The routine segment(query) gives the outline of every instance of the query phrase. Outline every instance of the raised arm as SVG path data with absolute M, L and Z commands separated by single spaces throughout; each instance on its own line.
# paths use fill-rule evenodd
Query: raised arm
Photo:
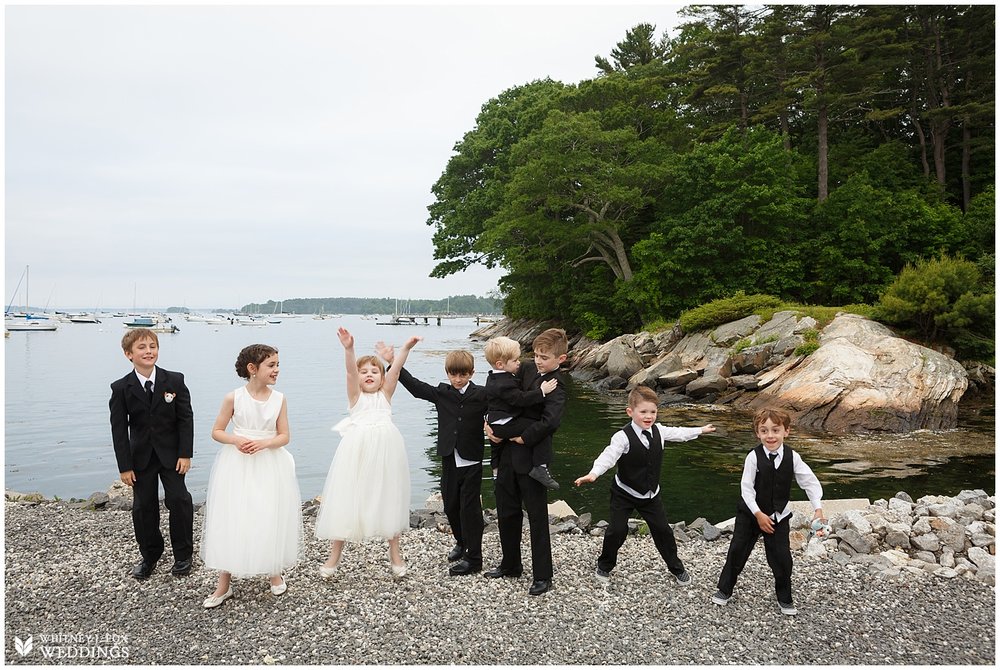
M 387 399 L 391 399 L 397 385 L 400 375 L 400 371 L 404 365 L 410 351 L 422 338 L 418 336 L 411 336 L 403 345 L 398 353 L 393 356 L 392 367 L 387 370 L 382 388 L 383 393 Z
M 354 348 L 354 338 L 344 327 L 338 327 L 338 337 L 345 351 L 346 379 L 346 387 L 348 399 L 348 406 L 353 407 L 356 403 L 360 395 L 360 386 L 358 368 Z

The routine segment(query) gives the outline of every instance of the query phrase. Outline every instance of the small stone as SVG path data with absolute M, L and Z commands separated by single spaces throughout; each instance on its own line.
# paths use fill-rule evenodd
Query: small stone
M 941 545 L 938 537 L 933 533 L 927 533 L 927 534 L 912 536 L 911 541 L 913 546 L 923 551 L 933 552 L 938 550 Z

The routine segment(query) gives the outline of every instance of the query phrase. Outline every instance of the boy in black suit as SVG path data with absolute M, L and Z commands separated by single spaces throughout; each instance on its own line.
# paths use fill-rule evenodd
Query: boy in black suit
M 176 576 L 189 574 L 192 566 L 193 544 L 193 504 L 184 480 L 193 454 L 193 414 L 189 393 L 182 374 L 157 367 L 158 351 L 158 336 L 150 329 L 135 329 L 127 332 L 121 341 L 124 354 L 134 365 L 133 371 L 111 384 L 110 417 L 114 450 L 122 482 L 134 489 L 132 516 L 136 538 L 142 559 L 132 570 L 133 577 L 142 581 L 151 575 L 164 550 L 164 540 L 159 527 L 158 481 L 163 483 L 165 504 L 169 512 L 169 529 L 174 561 L 171 572 Z
M 611 489 L 610 509 L 611 519 L 604 537 L 602 551 L 597 561 L 595 576 L 600 583 L 607 584 L 617 561 L 618 553 L 628 534 L 628 518 L 637 510 L 647 524 L 655 546 L 679 585 L 687 587 L 692 581 L 677 553 L 676 541 L 667 519 L 660 494 L 660 484 L 664 441 L 687 441 L 716 430 L 711 424 L 699 427 L 667 427 L 656 422 L 658 411 L 658 398 L 654 390 L 644 386 L 638 386 L 629 393 L 626 412 L 631 419 L 630 423 L 613 435 L 609 444 L 596 459 L 590 473 L 575 480 L 577 486 L 594 481 L 613 466 L 618 467 Z
M 520 436 L 534 421 L 520 415 L 524 408 L 544 402 L 544 397 L 556 387 L 559 381 L 553 378 L 542 383 L 539 389 L 521 390 L 520 363 L 520 343 L 508 337 L 500 336 L 489 340 L 484 347 L 484 356 L 491 367 L 485 386 L 488 401 L 487 422 L 495 436 L 506 439 Z M 528 474 L 549 489 L 556 489 L 560 486 L 551 476 L 547 463 L 543 458 L 543 450 L 532 449 L 532 468 Z
M 458 576 L 476 573 L 482 569 L 482 538 L 484 525 L 481 505 L 482 463 L 484 451 L 484 437 L 483 424 L 487 403 L 484 389 L 471 381 L 474 370 L 474 357 L 469 351 L 455 350 L 446 354 L 445 369 L 449 382 L 433 386 L 415 378 L 404 368 L 400 370 L 399 381 L 414 397 L 433 403 L 438 411 L 437 452 L 442 462 L 441 489 L 445 513 L 449 521 L 456 543 L 448 555 L 448 560 L 455 563 L 449 568 L 449 575 Z M 391 347 L 379 342 L 376 348 L 380 356 L 391 365 L 394 353 Z
M 522 416 L 533 421 L 521 435 L 507 440 L 491 435 L 493 446 L 491 463 L 496 474 L 495 488 L 502 557 L 498 567 L 483 574 L 486 578 L 519 577 L 523 570 L 521 561 L 522 505 L 528 516 L 532 562 L 533 582 L 529 589 L 529 595 L 539 595 L 551 589 L 553 570 L 547 508 L 547 490 L 541 483 L 529 475 L 534 456 L 544 463 L 552 463 L 552 438 L 560 424 L 566 396 L 563 384 L 559 385 L 545 396 L 543 403 L 526 408 Z M 521 365 L 521 391 L 538 390 L 547 379 L 559 379 L 559 367 L 567 358 L 568 341 L 564 330 L 551 328 L 538 335 L 532 343 L 534 361 Z

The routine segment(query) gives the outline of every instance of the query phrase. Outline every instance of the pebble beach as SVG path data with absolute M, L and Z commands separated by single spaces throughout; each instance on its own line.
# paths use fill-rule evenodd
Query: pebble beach
M 792 579 L 798 615 L 790 618 L 779 613 L 762 547 L 754 551 L 727 607 L 710 603 L 729 542 L 681 542 L 679 553 L 694 580 L 691 586 L 679 587 L 664 566 L 648 536 L 629 536 L 608 586 L 599 586 L 592 574 L 602 538 L 572 534 L 553 535 L 554 589 L 538 597 L 529 597 L 530 571 L 515 580 L 448 576 L 445 556 L 452 545 L 450 536 L 433 528 L 411 529 L 401 540 L 409 571 L 401 581 L 391 578 L 385 542 L 348 545 L 338 576 L 325 581 L 316 570 L 326 553 L 326 544 L 312 537 L 314 517 L 305 517 L 305 552 L 299 565 L 285 574 L 289 590 L 276 598 L 264 578 L 234 581 L 234 597 L 215 610 L 204 610 L 202 600 L 214 590 L 217 574 L 196 564 L 191 576 L 171 577 L 169 548 L 150 579 L 139 583 L 129 573 L 138 558 L 128 511 L 76 509 L 58 501 L 32 505 L 7 502 L 5 506 L 5 657 L 7 664 L 254 664 L 475 664 L 482 665 L 621 664 L 636 665 L 817 664 L 994 665 L 996 645 L 996 588 L 976 581 L 909 574 L 889 578 L 857 565 L 797 556 Z M 487 569 L 499 562 L 498 536 L 486 533 L 483 555 Z M 203 513 L 195 515 L 196 552 Z M 525 566 L 531 565 L 525 536 Z

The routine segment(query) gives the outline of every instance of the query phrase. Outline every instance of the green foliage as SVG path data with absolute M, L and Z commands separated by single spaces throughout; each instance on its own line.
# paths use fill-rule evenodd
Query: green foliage
M 732 354 L 737 354 L 747 348 L 777 341 L 779 338 L 776 334 L 757 339 L 748 337 L 738 340 L 731 348 Z
M 684 332 L 689 333 L 705 330 L 746 317 L 762 309 L 779 307 L 781 300 L 773 296 L 760 294 L 748 295 L 740 291 L 731 297 L 714 300 L 698 307 L 683 312 L 680 317 L 680 323 Z
M 815 352 L 820 346 L 820 342 L 806 342 L 796 347 L 793 353 L 796 356 L 808 356 Z
M 966 346 L 982 351 L 981 340 L 992 333 L 995 312 L 993 292 L 980 284 L 981 274 L 974 262 L 943 256 L 937 259 L 923 260 L 913 265 L 907 265 L 881 298 L 878 307 L 881 318 L 887 322 L 915 329 L 925 339 L 934 342 L 939 336 L 964 342 Z

